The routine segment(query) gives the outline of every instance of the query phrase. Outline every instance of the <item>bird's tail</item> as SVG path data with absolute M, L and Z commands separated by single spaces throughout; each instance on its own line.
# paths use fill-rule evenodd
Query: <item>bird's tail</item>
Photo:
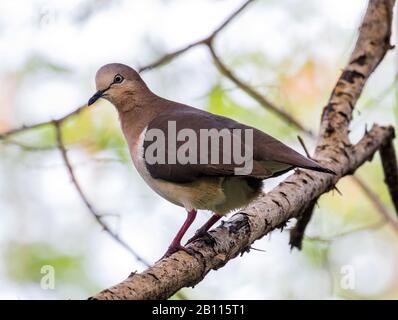
M 314 161 L 310 159 L 306 159 L 309 160 L 314 163 L 311 165 L 299 166 L 300 168 L 307 169 L 319 172 L 327 173 L 329 174 L 336 175 L 336 173 L 332 170 L 319 165 L 319 164 Z

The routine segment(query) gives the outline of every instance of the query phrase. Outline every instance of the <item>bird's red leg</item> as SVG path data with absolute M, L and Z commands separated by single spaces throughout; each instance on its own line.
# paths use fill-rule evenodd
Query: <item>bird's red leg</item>
M 179 250 L 185 250 L 185 249 L 181 244 L 181 240 L 186 232 L 193 222 L 195 220 L 197 212 L 195 208 L 187 213 L 187 217 L 184 223 L 173 240 L 164 256 L 162 257 L 166 257 Z
M 220 219 L 223 217 L 217 214 L 213 214 L 213 215 L 202 227 L 197 230 L 195 234 L 192 238 L 188 240 L 187 244 L 191 243 L 192 242 L 205 235 L 210 228 Z

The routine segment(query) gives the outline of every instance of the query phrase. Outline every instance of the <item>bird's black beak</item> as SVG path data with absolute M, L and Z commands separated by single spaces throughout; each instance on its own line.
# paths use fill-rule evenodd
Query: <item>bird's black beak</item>
M 95 103 L 98 99 L 102 97 L 104 93 L 104 90 L 100 90 L 96 92 L 89 100 L 87 105 L 89 106 Z

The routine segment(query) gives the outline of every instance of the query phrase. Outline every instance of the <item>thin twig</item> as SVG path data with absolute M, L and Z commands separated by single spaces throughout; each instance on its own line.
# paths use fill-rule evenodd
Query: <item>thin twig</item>
M 190 49 L 198 45 L 205 44 L 209 41 L 213 39 L 240 13 L 254 0 L 248 0 L 243 3 L 238 9 L 233 12 L 208 36 L 204 38 L 189 44 L 173 52 L 166 54 L 157 60 L 142 67 L 138 69 L 140 73 L 141 72 L 145 72 L 170 62 L 172 60 L 184 53 Z M 20 127 L 10 130 L 0 134 L 0 140 L 3 140 L 10 136 L 29 130 L 36 129 L 44 126 L 49 125 L 55 121 L 60 123 L 72 116 L 80 113 L 83 109 L 87 108 L 87 103 L 75 109 L 62 117 L 52 120 L 42 122 L 30 125 L 24 125 Z
M 168 63 L 175 58 L 184 53 L 190 49 L 195 47 L 201 44 L 203 44 L 203 39 L 202 39 L 195 42 L 189 44 L 173 52 L 165 54 L 157 60 L 149 64 L 142 67 L 138 68 L 138 72 L 141 73 L 158 67 Z
M 54 150 L 55 147 L 51 145 L 45 146 L 36 146 L 24 143 L 10 138 L 7 138 L 2 142 L 7 145 L 11 145 L 16 146 L 25 151 L 32 152 L 37 152 L 50 151 Z
M 150 70 L 165 64 L 169 62 L 180 55 L 193 48 L 197 46 L 205 44 L 209 42 L 215 38 L 218 34 L 221 31 L 240 13 L 251 3 L 255 0 L 249 0 L 245 2 L 233 12 L 208 36 L 196 41 L 186 45 L 183 47 L 170 53 L 165 54 L 157 60 L 145 66 L 138 68 L 139 73 Z
M 297 137 L 307 157 L 311 159 L 311 156 L 304 142 L 304 141 L 300 135 L 297 136 Z
M 341 238 L 358 232 L 367 231 L 372 229 L 373 230 L 377 230 L 386 225 L 386 221 L 383 219 L 382 219 L 374 224 L 361 226 L 354 229 L 341 232 L 332 236 L 327 237 L 309 236 L 305 236 L 304 240 L 312 241 L 327 242 L 331 242 L 337 239 L 337 238 Z
M 392 217 L 388 210 L 385 207 L 380 200 L 376 193 L 366 184 L 360 179 L 354 179 L 355 182 L 364 192 L 378 211 L 382 214 L 383 219 L 391 225 L 394 230 L 394 231 L 398 233 L 398 221 Z
M 65 165 L 69 174 L 70 178 L 82 201 L 95 219 L 108 234 L 118 243 L 128 251 L 140 262 L 146 266 L 150 266 L 149 262 L 144 259 L 136 252 L 114 232 L 110 229 L 108 225 L 102 220 L 102 215 L 97 212 L 84 193 L 76 177 L 72 166 L 69 160 L 65 146 L 63 141 L 61 129 L 61 122 L 57 121 L 53 121 L 56 133 L 57 146 L 60 151 Z
M 48 121 L 40 122 L 35 124 L 29 125 L 24 125 L 20 127 L 16 128 L 0 134 L 0 140 L 3 140 L 10 136 L 29 130 L 37 129 L 46 126 L 50 125 L 56 122 L 61 123 L 72 116 L 73 116 L 80 113 L 83 109 L 87 107 L 87 104 L 83 105 L 82 105 L 76 109 L 57 119 Z
M 270 101 L 265 97 L 255 90 L 248 84 L 247 84 L 233 74 L 231 70 L 227 67 L 223 63 L 214 50 L 212 42 L 208 42 L 207 45 L 212 57 L 214 62 L 221 73 L 229 79 L 266 109 L 271 111 L 291 125 L 309 135 L 313 135 L 311 131 L 302 124 L 289 113 Z

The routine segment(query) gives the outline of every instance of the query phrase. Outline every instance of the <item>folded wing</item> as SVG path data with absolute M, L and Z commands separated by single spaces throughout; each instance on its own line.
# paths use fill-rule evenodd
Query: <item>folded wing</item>
M 144 156 L 147 168 L 152 177 L 169 181 L 182 183 L 194 181 L 197 177 L 210 176 L 231 176 L 236 175 L 236 169 L 242 168 L 242 157 L 239 162 L 231 155 L 225 154 L 235 150 L 237 146 L 233 144 L 233 137 L 238 135 L 240 151 L 241 155 L 252 154 L 252 171 L 244 176 L 262 179 L 278 175 L 297 167 L 305 168 L 322 172 L 334 173 L 330 170 L 322 167 L 312 160 L 308 159 L 276 139 L 259 130 L 230 119 L 187 106 L 181 104 L 181 108 L 172 108 L 159 114 L 156 118 L 151 121 L 147 128 L 144 144 Z M 177 159 L 176 163 L 169 163 L 169 136 L 175 140 L 173 132 L 175 128 L 176 133 L 182 132 L 183 129 L 187 129 L 197 137 L 196 150 L 200 150 L 201 129 L 215 129 L 219 132 L 227 130 L 230 134 L 231 140 L 226 143 L 227 148 L 222 148 L 224 142 L 223 138 L 219 139 L 219 145 L 214 145 L 208 140 L 207 159 L 206 163 L 200 163 L 199 153 L 196 159 L 198 163 L 191 163 L 181 164 Z M 165 137 L 165 163 L 153 163 L 146 158 L 148 148 L 154 141 L 147 140 L 148 132 L 152 129 L 157 129 L 157 132 L 163 132 Z M 176 141 L 176 151 L 188 141 L 188 137 L 183 141 Z M 212 163 L 211 158 L 213 153 L 218 153 L 219 163 Z M 249 143 L 250 134 L 247 138 L 244 130 L 250 130 L 254 143 Z M 225 160 L 231 159 L 230 164 Z

